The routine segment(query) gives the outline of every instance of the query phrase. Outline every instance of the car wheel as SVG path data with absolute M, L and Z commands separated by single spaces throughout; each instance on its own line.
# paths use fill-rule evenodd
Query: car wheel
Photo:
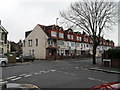
M 3 67 L 7 66 L 6 65 L 6 62 L 2 62 L 1 65 Z

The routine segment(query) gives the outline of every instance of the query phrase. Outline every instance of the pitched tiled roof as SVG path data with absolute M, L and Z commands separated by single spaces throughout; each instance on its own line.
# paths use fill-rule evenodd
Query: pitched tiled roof
M 83 30 L 83 33 L 79 32 L 72 32 L 74 31 L 70 28 L 66 30 L 65 30 L 61 27 L 57 25 L 51 25 L 47 26 L 38 24 L 46 34 L 49 38 L 57 39 L 61 39 L 58 37 L 60 36 L 54 37 L 51 36 L 51 31 L 56 31 L 58 36 L 58 33 L 62 31 L 63 33 L 64 31 L 64 36 L 65 34 L 64 39 L 67 40 L 67 36 L 65 35 L 70 34 L 74 35 L 74 36 L 75 39 L 74 39 L 71 41 L 76 41 L 75 38 L 76 40 L 76 36 L 78 35 L 81 35 L 83 37 L 82 40 L 85 36 L 85 38 L 90 38 L 91 40 L 92 36 L 93 35 L 87 35 Z M 101 36 L 102 41 L 109 42 L 115 43 L 113 41 L 107 40 L 102 37 Z M 31 31 L 30 30 L 30 32 L 31 32 Z M 28 31 L 28 33 L 29 33 L 29 32 Z

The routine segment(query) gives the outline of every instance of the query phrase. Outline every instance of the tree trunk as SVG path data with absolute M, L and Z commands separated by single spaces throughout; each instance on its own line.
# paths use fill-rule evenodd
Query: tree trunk
M 93 64 L 96 64 L 96 50 L 97 46 L 95 45 L 93 45 Z

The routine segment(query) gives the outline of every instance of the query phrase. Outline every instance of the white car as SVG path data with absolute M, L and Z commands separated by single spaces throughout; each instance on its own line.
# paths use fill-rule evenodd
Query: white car
M 6 56 L 2 54 L 0 54 L 0 66 L 4 67 L 8 64 L 8 60 Z
M 0 82 L 0 90 L 42 90 L 40 88 L 35 85 L 31 84 L 25 84 L 11 83 L 7 83 L 7 81 L 3 81 L 5 82 Z

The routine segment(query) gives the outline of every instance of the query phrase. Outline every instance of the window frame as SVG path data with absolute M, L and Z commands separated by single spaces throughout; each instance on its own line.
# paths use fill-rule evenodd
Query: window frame
M 39 40 L 37 38 L 36 41 L 36 46 L 40 45 L 38 44 Z
M 48 43 L 48 45 L 53 45 L 53 41 L 51 40 L 49 40 Z
M 64 38 L 64 33 L 59 32 L 59 38 Z
M 51 36 L 53 37 L 57 37 L 57 32 L 55 31 L 51 31 Z
M 72 34 L 71 37 L 72 41 L 74 38 L 74 36 Z
M 31 47 L 32 45 L 32 39 L 28 40 L 28 46 Z
M 71 38 L 70 34 L 67 34 L 67 38 L 70 39 L 71 39 Z

